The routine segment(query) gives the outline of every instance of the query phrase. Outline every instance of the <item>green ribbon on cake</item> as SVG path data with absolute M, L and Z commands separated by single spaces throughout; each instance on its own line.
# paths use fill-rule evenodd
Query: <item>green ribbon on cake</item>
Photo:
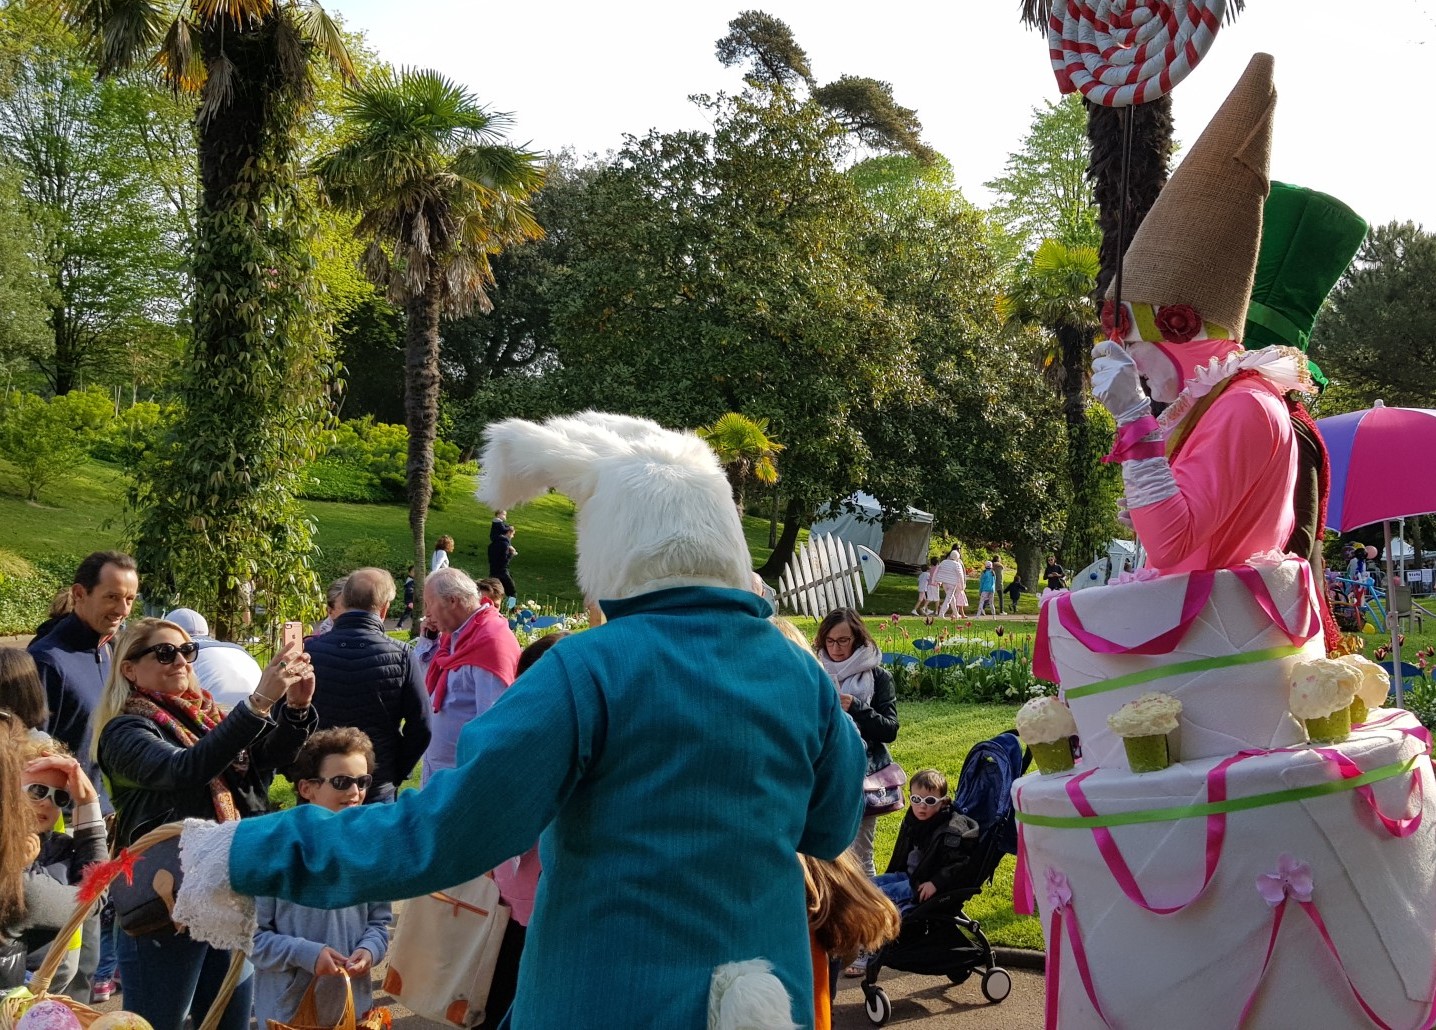
M 1283 645 L 1262 650 L 1198 659 L 1155 667 L 1064 691 L 1064 696 L 1068 701 L 1141 684 L 1173 676 L 1197 673 L 1291 657 L 1301 653 L 1304 645 Z
M 1016 811 L 1016 819 L 1026 825 L 1064 829 L 1088 829 L 1180 820 L 1254 809 L 1351 791 L 1367 785 L 1411 772 L 1418 761 L 1427 756 L 1423 752 L 1407 759 L 1376 768 L 1353 778 L 1222 801 L 1171 808 L 1145 810 L 1090 817 L 1045 816 Z

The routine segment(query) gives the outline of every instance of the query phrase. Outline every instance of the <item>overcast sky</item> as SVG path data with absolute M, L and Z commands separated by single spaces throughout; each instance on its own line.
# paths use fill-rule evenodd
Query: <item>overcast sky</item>
M 713 46 L 737 12 L 752 5 L 786 21 L 807 53 L 820 83 L 850 73 L 889 81 L 898 102 L 919 111 L 926 140 L 951 161 L 958 184 L 970 199 L 985 206 L 992 197 L 981 184 L 999 174 L 1008 153 L 1020 144 L 1036 104 L 1059 97 L 1044 36 L 1018 27 L 1019 0 L 896 0 L 859 4 L 843 0 L 623 0 L 482 4 L 469 0 L 327 0 L 326 8 L 339 14 L 391 63 L 434 68 L 468 85 L 486 105 L 515 116 L 514 140 L 540 149 L 603 153 L 621 146 L 623 135 L 703 126 L 702 116 L 686 99 L 689 94 L 741 90 L 740 75 L 717 64 Z M 1206 58 L 1173 93 L 1177 137 L 1190 146 L 1256 50 L 1275 54 L 1278 100 L 1272 176 L 1336 195 L 1372 223 L 1411 219 L 1436 231 L 1436 127 L 1436 0 L 1249 0 L 1245 14 L 1221 30 Z

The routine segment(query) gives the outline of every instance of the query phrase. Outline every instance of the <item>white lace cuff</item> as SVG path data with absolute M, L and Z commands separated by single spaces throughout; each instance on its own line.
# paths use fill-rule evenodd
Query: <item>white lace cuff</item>
M 190 936 L 219 949 L 251 952 L 257 925 L 254 899 L 232 891 L 229 875 L 229 856 L 238 821 L 218 823 L 186 818 L 180 841 L 182 879 L 172 915 L 175 922 L 186 927 Z
M 1171 471 L 1168 459 L 1163 457 L 1122 462 L 1122 470 L 1128 509 L 1132 510 L 1158 503 L 1178 494 L 1179 490 Z

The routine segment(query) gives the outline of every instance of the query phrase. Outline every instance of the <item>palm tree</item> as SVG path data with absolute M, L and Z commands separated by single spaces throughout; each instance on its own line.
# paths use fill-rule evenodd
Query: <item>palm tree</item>
M 1130 240 L 1167 180 L 1173 145 L 1172 99 L 1169 92 L 1156 100 L 1131 107 L 1132 133 L 1125 212 L 1121 186 L 1122 110 L 1088 103 L 1088 135 L 1093 147 L 1089 172 L 1099 210 L 1099 225 L 1102 230 L 1101 265 L 1094 293 L 1103 297 Z M 1053 0 L 1022 0 L 1021 23 L 1046 33 L 1053 5 Z M 1225 19 L 1229 24 L 1244 10 L 1245 0 L 1228 0 Z M 1118 240 L 1119 218 L 1123 221 L 1121 245 Z
M 307 593 L 315 581 L 305 562 L 312 547 L 308 525 L 292 499 L 300 468 L 313 453 L 314 427 L 323 416 L 323 357 L 294 152 L 313 94 L 316 58 L 327 58 L 348 79 L 354 71 L 338 28 L 315 0 L 52 0 L 67 22 L 91 46 L 102 78 L 148 64 L 175 93 L 195 97 L 200 194 L 195 217 L 193 335 L 182 373 L 182 415 L 160 456 L 142 470 L 132 499 L 140 514 L 134 549 L 156 597 L 165 583 L 196 606 L 213 605 L 219 635 L 237 628 L 245 583 L 257 579 Z
M 1062 399 L 1067 434 L 1068 476 L 1072 491 L 1063 548 L 1063 559 L 1074 562 L 1091 548 L 1082 527 L 1103 522 L 1084 510 L 1084 502 L 1094 496 L 1089 482 L 1096 473 L 1086 399 L 1086 373 L 1088 353 L 1100 323 L 1093 287 L 1101 267 L 1097 249 L 1086 246 L 1070 246 L 1050 238 L 1041 243 L 1002 306 L 1004 316 L 1023 323 L 1039 325 L 1049 333 L 1052 343 L 1044 357 L 1044 367 L 1058 372 L 1058 392 Z
M 751 419 L 739 413 L 729 412 L 719 417 L 711 426 L 699 428 L 696 434 L 710 444 L 723 466 L 733 488 L 736 506 L 741 517 L 745 509 L 745 487 L 750 479 L 766 485 L 777 484 L 778 474 L 775 458 L 785 447 L 768 436 L 769 420 L 765 418 Z
M 427 564 L 425 526 L 430 498 L 441 375 L 439 357 L 441 316 L 492 309 L 486 290 L 494 281 L 489 259 L 507 246 L 543 236 L 527 202 L 544 180 L 539 156 L 502 143 L 509 116 L 486 111 L 472 94 L 436 72 L 425 70 L 383 71 L 347 91 L 340 142 L 313 166 L 323 191 L 332 203 L 359 216 L 355 232 L 368 243 L 362 259 L 367 275 L 406 311 L 405 413 L 408 430 L 407 491 L 419 590 Z

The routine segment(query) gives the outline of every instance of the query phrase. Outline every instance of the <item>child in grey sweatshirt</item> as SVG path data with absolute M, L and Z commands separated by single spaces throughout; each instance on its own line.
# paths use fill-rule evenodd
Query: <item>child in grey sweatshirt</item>
M 346 972 L 351 979 L 357 1017 L 372 1007 L 372 970 L 386 955 L 393 912 L 389 903 L 369 903 L 333 910 L 313 908 L 272 898 L 256 898 L 258 925 L 252 958 L 255 969 L 254 1014 L 258 1028 L 265 1030 L 269 1019 L 290 1023 L 314 977 Z M 309 803 L 333 812 L 361 804 L 372 781 L 374 754 L 370 738 L 355 728 L 333 728 L 312 733 L 289 771 L 301 803 Z M 343 980 L 336 976 L 315 990 L 321 1024 L 337 1022 L 343 1006 Z

